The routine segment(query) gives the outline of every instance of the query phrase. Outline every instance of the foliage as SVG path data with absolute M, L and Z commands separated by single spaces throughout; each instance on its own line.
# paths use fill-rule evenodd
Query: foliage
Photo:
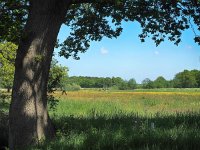
M 128 89 L 128 85 L 126 81 L 124 82 L 123 82 L 118 86 L 119 90 L 127 90 Z
M 139 37 L 143 43 L 146 37 L 152 37 L 152 40 L 158 45 L 166 39 L 168 39 L 176 44 L 178 44 L 181 40 L 181 31 L 193 27 L 190 22 L 192 21 L 199 27 L 200 23 L 199 18 L 200 14 L 199 3 L 194 5 L 193 1 L 188 0 L 186 1 L 176 1 L 174 4 L 169 1 L 163 1 L 129 0 L 109 0 L 107 1 L 103 0 L 100 1 L 94 1 L 90 3 L 86 4 L 81 4 L 73 5 L 69 11 L 66 20 L 66 24 L 71 27 L 72 30 L 69 37 L 61 44 L 61 48 L 60 55 L 67 57 L 72 56 L 75 58 L 80 59 L 77 56 L 78 52 L 84 52 L 88 49 L 90 45 L 90 41 L 100 41 L 103 37 L 114 38 L 118 37 L 122 33 L 122 28 L 121 23 L 124 21 L 136 21 L 140 23 L 143 29 Z M 200 39 L 199 35 L 195 33 L 195 42 L 200 43 Z M 198 32 L 200 29 L 198 27 Z
M 144 79 L 142 82 L 142 84 L 137 84 L 135 80 L 133 78 L 128 81 L 121 79 L 123 78 L 117 77 L 111 77 L 113 78 L 105 77 L 107 78 L 99 77 L 88 77 L 76 76 L 68 77 L 67 82 L 71 84 L 75 83 L 75 84 L 79 85 L 83 88 L 107 88 L 115 90 L 132 90 L 138 88 L 148 89 L 161 88 L 195 88 L 200 87 L 200 72 L 199 70 L 195 70 L 187 71 L 189 70 L 185 70 L 182 72 L 178 72 L 180 73 L 176 74 L 173 80 L 166 80 L 164 77 L 160 76 L 158 77 L 154 80 L 153 81 L 148 78 Z
M 123 78 L 117 77 L 111 77 L 113 78 L 107 77 L 91 77 L 75 76 L 71 76 L 73 77 L 68 77 L 67 82 L 71 84 L 75 84 L 74 83 L 81 86 L 83 88 L 99 88 L 108 89 L 108 88 L 124 90 L 130 89 L 135 89 L 137 85 L 135 79 L 131 79 L 128 81 L 121 79 Z
M 63 43 L 57 43 L 57 46 L 61 47 L 60 55 L 66 57 L 72 56 L 78 59 L 77 53 L 84 52 L 89 48 L 91 41 L 100 41 L 103 37 L 114 38 L 118 37 L 122 31 L 122 27 L 121 25 L 123 21 L 138 21 L 143 29 L 141 35 L 140 33 L 139 37 L 143 43 L 146 37 L 152 37 L 157 46 L 167 38 L 177 44 L 181 41 L 181 31 L 190 28 L 194 31 L 194 38 L 195 42 L 200 43 L 200 37 L 197 33 L 200 29 L 200 22 L 199 18 L 200 14 L 200 2 L 198 1 L 187 0 L 183 1 L 163 1 L 129 0 L 93 0 L 95 1 L 86 0 L 74 1 L 76 0 L 70 2 L 70 6 L 65 19 L 62 19 L 63 23 L 71 28 L 71 33 Z M 27 36 L 23 31 L 25 25 L 28 17 L 29 9 L 32 3 L 28 0 L 2 0 L 0 6 L 0 16 L 1 20 L 0 25 L 0 40 L 4 41 L 7 40 L 15 43 L 19 43 L 19 39 L 23 39 Z M 54 4 L 64 6 L 63 0 Z M 196 32 L 193 24 L 197 26 Z
M 136 89 L 137 85 L 136 80 L 134 79 L 130 79 L 127 83 L 128 89 Z
M 58 65 L 58 61 L 55 59 L 53 59 L 51 63 L 51 66 L 49 74 L 48 87 L 48 92 L 53 92 L 53 91 L 57 89 L 55 88 L 61 88 L 62 90 L 62 86 L 64 86 L 65 85 L 67 80 L 68 74 L 67 75 L 68 68 L 64 66 Z
M 0 42 L 5 41 L 13 42 L 14 43 L 18 45 L 22 36 L 24 27 L 27 20 L 28 9 L 27 5 L 29 5 L 29 1 L 27 0 L 1 0 L 0 7 L 0 16 L 1 20 L 0 21 Z
M 8 89 L 9 91 L 12 88 L 14 76 L 14 72 L 15 68 L 14 63 L 16 55 L 17 46 L 14 44 L 10 42 L 2 42 L 4 43 L 0 43 L 0 76 L 1 86 L 3 86 L 3 87 Z
M 48 87 L 48 92 L 52 94 L 57 88 L 61 88 L 62 90 L 63 86 L 65 86 L 68 74 L 67 75 L 68 68 L 66 67 L 64 67 L 60 65 L 58 65 L 58 61 L 56 59 L 52 59 L 51 66 L 49 74 L 48 86 L 47 89 Z M 47 95 L 47 98 L 50 109 L 51 109 L 55 111 L 59 101 L 58 101 L 57 97 L 56 99 L 53 95 Z
M 78 91 L 82 88 L 80 86 L 74 83 L 72 84 L 66 84 L 65 88 L 67 92 L 68 91 Z
M 148 78 L 147 78 L 143 80 L 142 83 L 144 89 L 149 89 L 153 88 L 153 81 L 152 81 Z
M 56 108 L 58 104 L 59 100 L 55 97 L 52 95 L 47 95 L 47 100 L 49 107 L 49 109 L 55 112 L 56 110 Z
M 0 89 L 0 134 L 1 132 L 0 139 L 0 149 L 5 149 L 5 147 L 8 147 L 8 111 L 9 103 L 8 103 L 10 100 L 10 95 L 3 93 Z
M 192 70 L 190 71 L 186 70 L 182 71 L 184 72 L 180 72 L 176 74 L 173 80 L 167 81 L 164 77 L 160 76 L 155 80 L 153 81 L 149 80 L 151 79 L 146 78 L 146 79 L 142 81 L 142 86 L 144 89 L 161 88 L 174 88 L 195 88 L 200 87 L 199 85 L 200 81 L 200 71 L 198 70 Z
M 154 81 L 154 87 L 157 88 L 164 88 L 168 87 L 168 85 L 167 81 L 164 77 L 160 76 Z
M 195 70 L 190 71 L 186 70 L 184 70 L 184 71 L 177 74 L 176 75 L 174 79 L 174 87 L 183 88 L 187 88 L 198 87 L 198 83 L 200 78 L 199 73 L 199 71 Z

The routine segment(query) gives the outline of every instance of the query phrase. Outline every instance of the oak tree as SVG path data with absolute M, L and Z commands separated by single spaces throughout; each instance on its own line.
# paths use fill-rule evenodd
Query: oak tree
M 200 29 L 200 7 L 199 0 L 175 0 L 171 1 L 167 0 L 156 1 L 152 0 L 1 0 L 0 7 L 0 40 L 12 42 L 19 44 L 15 64 L 15 73 L 11 103 L 9 113 L 9 143 L 10 149 L 20 148 L 30 144 L 34 144 L 38 142 L 42 139 L 53 137 L 55 134 L 47 110 L 47 98 L 46 94 L 50 63 L 55 45 L 60 46 L 60 50 L 59 54 L 67 58 L 71 56 L 78 59 L 78 53 L 86 51 L 89 47 L 91 41 L 100 41 L 103 37 L 114 38 L 118 37 L 122 31 L 121 25 L 123 21 L 136 21 L 140 23 L 143 30 L 139 37 L 143 42 L 146 37 L 150 37 L 155 41 L 156 45 L 160 44 L 165 38 L 177 44 L 181 41 L 181 32 L 191 27 L 194 32 L 194 40 L 200 45 L 200 37 L 195 30 L 196 28 L 192 26 L 196 24 L 198 32 Z M 70 27 L 71 30 L 70 34 L 63 43 L 57 43 L 57 36 L 60 28 L 63 24 Z

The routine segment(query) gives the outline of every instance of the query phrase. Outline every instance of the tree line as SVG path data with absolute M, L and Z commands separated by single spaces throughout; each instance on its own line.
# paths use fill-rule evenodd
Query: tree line
M 151 80 L 148 78 L 144 79 L 141 84 L 138 84 L 134 78 L 133 78 L 129 80 L 125 80 L 120 77 L 98 77 L 76 76 L 68 77 L 67 82 L 69 84 L 75 84 L 79 85 L 83 88 L 101 88 L 105 89 L 109 88 L 123 90 L 129 90 L 139 88 L 149 89 L 158 88 L 199 88 L 200 86 L 200 71 L 198 70 L 194 70 L 188 71 L 190 70 L 184 70 L 184 71 L 177 73 L 173 79 L 171 80 L 166 80 L 164 77 L 160 76 L 155 79 L 156 80 Z
M 74 83 L 81 86 L 81 88 L 101 88 L 105 89 L 110 88 L 124 90 L 131 89 L 135 89 L 137 87 L 137 83 L 136 82 L 133 78 L 127 81 L 122 79 L 123 78 L 117 77 L 111 77 L 113 78 L 107 77 L 91 77 L 75 76 L 71 76 L 73 77 L 68 77 L 68 83 L 72 84 Z
M 153 81 L 148 78 L 144 79 L 142 82 L 141 87 L 145 89 L 162 88 L 200 88 L 200 71 L 198 70 L 194 70 L 188 71 L 190 70 L 184 70 L 184 71 L 177 73 L 173 79 L 171 80 L 166 80 L 164 77 L 160 76 L 156 79 Z

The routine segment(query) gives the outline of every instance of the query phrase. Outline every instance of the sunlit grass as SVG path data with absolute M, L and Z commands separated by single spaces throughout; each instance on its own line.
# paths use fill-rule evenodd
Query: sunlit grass
M 110 92 L 88 91 L 81 91 L 77 92 L 68 92 L 67 96 L 60 93 L 55 94 L 60 100 L 57 109 L 56 114 L 60 116 L 61 115 L 70 116 L 68 115 L 81 116 L 88 116 L 93 111 L 98 114 L 105 115 L 107 114 L 110 115 L 118 113 L 129 114 L 136 113 L 142 115 L 153 116 L 158 113 L 165 115 L 184 112 L 199 112 L 200 108 L 200 93 L 198 92 L 139 92 Z

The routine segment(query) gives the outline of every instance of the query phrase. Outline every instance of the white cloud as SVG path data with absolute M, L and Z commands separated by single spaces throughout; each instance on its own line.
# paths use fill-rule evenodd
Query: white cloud
M 159 51 L 154 51 L 155 56 L 156 55 L 159 55 Z
M 193 47 L 191 45 L 187 45 L 186 49 L 187 48 L 188 49 L 192 49 Z
M 108 50 L 106 48 L 102 47 L 100 50 L 100 52 L 103 56 L 104 55 L 108 54 Z

